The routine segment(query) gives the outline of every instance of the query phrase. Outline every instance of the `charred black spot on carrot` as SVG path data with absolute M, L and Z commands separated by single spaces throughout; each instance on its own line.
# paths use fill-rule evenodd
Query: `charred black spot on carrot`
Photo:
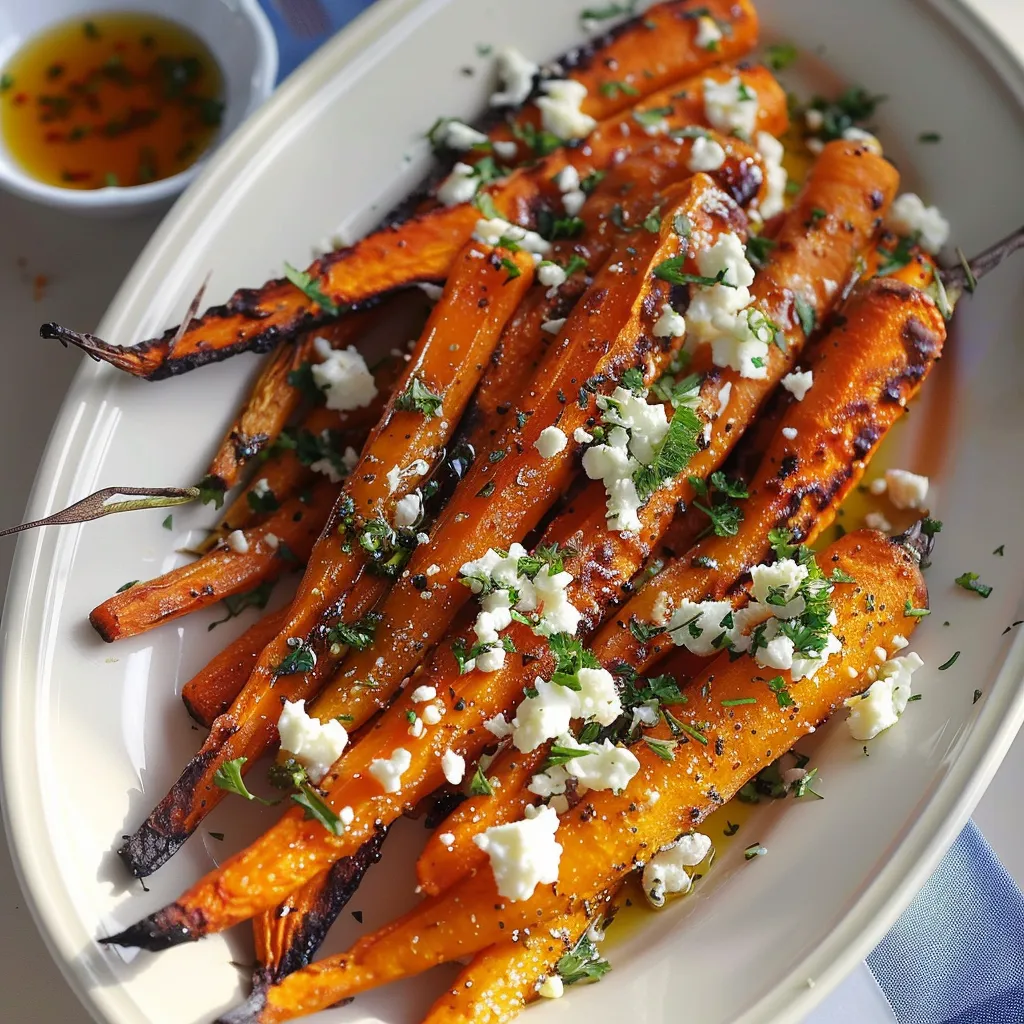
M 189 942 L 196 941 L 206 933 L 205 915 L 199 910 L 188 911 L 178 903 L 172 903 L 117 934 L 99 939 L 101 944 L 144 949 L 155 953 Z

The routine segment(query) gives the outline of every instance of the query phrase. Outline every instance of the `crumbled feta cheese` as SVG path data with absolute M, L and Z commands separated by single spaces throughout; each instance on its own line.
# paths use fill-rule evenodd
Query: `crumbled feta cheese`
M 783 388 L 791 393 L 797 401 L 802 401 L 813 384 L 813 370 L 795 371 L 784 376 L 781 381 Z
M 309 468 L 314 472 L 319 473 L 325 476 L 333 483 L 338 483 L 342 481 L 345 475 L 340 471 L 332 459 L 325 457 L 311 463 Z
M 909 646 L 909 642 L 907 638 L 901 634 L 895 634 L 892 639 L 892 644 L 894 652 L 904 649 Z
M 543 129 L 552 133 L 563 140 L 571 140 L 585 137 L 596 127 L 597 121 L 582 112 L 581 107 L 587 95 L 587 89 L 582 83 L 572 80 L 551 79 L 541 83 L 541 87 L 545 95 L 538 97 L 535 104 L 541 111 Z
M 557 335 L 562 329 L 566 322 L 566 318 L 558 318 L 544 321 L 541 326 L 541 330 L 552 335 Z
M 582 465 L 589 479 L 604 481 L 607 494 L 607 520 L 609 529 L 625 532 L 641 528 L 638 513 L 641 504 L 633 478 L 640 468 L 651 463 L 670 426 L 662 404 L 651 404 L 646 401 L 646 392 L 639 396 L 622 387 L 617 387 L 609 399 L 599 400 L 605 425 L 609 427 L 605 443 L 593 445 L 583 454 Z
M 789 427 L 782 427 L 781 431 L 782 435 L 788 440 L 794 440 L 798 436 L 798 432 L 797 428 Z
M 924 664 L 917 654 L 913 653 L 886 661 L 877 671 L 877 678 L 864 694 L 847 699 L 845 703 L 851 712 L 847 722 L 852 737 L 859 741 L 868 741 L 896 723 L 903 712 L 912 694 L 911 675 Z
M 913 193 L 903 193 L 893 202 L 885 222 L 886 227 L 899 234 L 917 238 L 921 247 L 932 253 L 938 252 L 947 241 L 950 231 L 949 223 L 936 206 L 926 206 L 919 196 Z
M 461 162 L 457 162 L 450 173 L 437 188 L 436 197 L 442 205 L 449 207 L 468 202 L 476 195 L 480 180 L 472 166 Z
M 716 129 L 725 134 L 738 134 L 749 140 L 753 139 L 756 125 L 759 106 L 756 93 L 744 84 L 740 76 L 735 75 L 722 83 L 708 77 L 704 81 L 704 98 L 705 114 L 710 124 Z
M 395 528 L 409 528 L 415 525 L 422 513 L 422 498 L 418 493 L 413 492 L 404 496 L 396 503 L 394 521 Z
M 716 418 L 722 417 L 728 405 L 731 396 L 732 382 L 728 382 L 719 390 L 718 399 L 719 402 L 716 414 Z
M 722 167 L 726 159 L 725 149 L 716 140 L 703 136 L 699 136 L 693 140 L 688 165 L 689 169 L 693 172 L 707 172 L 716 170 Z
M 435 699 L 437 695 L 437 691 L 435 687 L 427 685 L 418 685 L 409 696 L 412 703 L 426 703 Z
M 495 58 L 498 77 L 502 87 L 500 91 L 495 91 L 490 98 L 490 105 L 494 107 L 519 106 L 524 103 L 532 91 L 534 78 L 539 73 L 539 66 L 513 47 L 507 46 L 498 51 Z
M 350 826 L 354 820 L 355 816 L 354 809 L 350 806 L 344 806 L 339 813 L 339 818 L 344 826 Z
M 786 619 L 800 616 L 805 609 L 805 603 L 799 592 L 801 585 L 808 576 L 807 567 L 789 558 L 781 559 L 770 565 L 759 565 L 751 568 L 752 592 L 754 600 L 763 604 L 771 603 L 776 617 Z
M 568 774 L 578 780 L 578 791 L 582 794 L 590 790 L 610 790 L 616 793 L 622 792 L 640 769 L 640 762 L 627 747 L 616 746 L 607 739 L 600 743 L 578 744 L 570 733 L 557 737 L 557 744 L 572 750 L 587 750 L 591 752 L 572 759 L 564 765 Z
M 883 155 L 883 148 L 881 142 L 874 134 L 856 126 L 850 126 L 843 131 L 843 140 L 858 142 L 878 155 Z
M 806 111 L 804 116 L 805 124 L 808 130 L 813 133 L 819 132 L 824 126 L 824 116 L 823 112 L 817 109 L 811 108 Z
M 493 149 L 496 156 L 500 159 L 508 161 L 512 160 L 516 157 L 518 150 L 517 142 L 507 140 L 493 142 Z
M 394 465 L 386 474 L 389 490 L 389 494 L 396 493 L 405 478 L 421 476 L 427 473 L 430 467 L 424 459 L 416 459 L 405 468 Z
M 697 31 L 695 37 L 695 46 L 710 51 L 718 50 L 723 34 L 715 19 L 707 14 L 697 16 Z
M 577 427 L 574 431 L 573 437 L 576 442 L 580 444 L 590 444 L 594 439 L 593 435 L 591 434 L 582 427 Z
M 457 785 L 461 783 L 465 774 L 466 764 L 463 756 L 449 749 L 442 754 L 441 763 L 442 771 L 447 782 L 452 785 Z
M 479 219 L 476 223 L 473 238 L 478 241 L 491 246 L 497 246 L 503 238 L 513 241 L 522 249 L 532 254 L 544 255 L 550 250 L 550 243 L 535 232 L 523 228 L 499 217 L 487 219 Z
M 422 291 L 429 301 L 437 303 L 442 296 L 444 290 L 442 286 L 429 282 L 419 282 L 416 286 Z
M 772 218 L 784 209 L 785 193 L 788 177 L 786 169 L 783 165 L 784 146 L 768 132 L 758 131 L 755 138 L 756 148 L 764 163 L 765 183 L 765 193 L 756 210 L 764 220 Z
M 577 216 L 585 203 L 587 195 L 581 188 L 563 193 L 562 199 L 564 210 L 571 217 Z
M 327 409 L 345 411 L 364 407 L 370 404 L 378 393 L 376 383 L 362 356 L 352 345 L 345 349 L 333 349 L 328 340 L 318 336 L 313 344 L 316 353 L 323 361 L 311 364 L 311 372 L 315 385 L 325 392 Z
M 268 532 L 263 536 L 263 541 L 271 551 L 276 551 L 280 544 L 280 540 L 278 536 L 272 532 Z
M 535 442 L 536 447 L 542 458 L 550 459 L 567 448 L 568 440 L 564 432 L 556 426 L 548 426 L 543 429 Z
M 421 716 L 425 724 L 431 726 L 438 724 L 446 710 L 444 705 L 430 704 L 423 711 Z
M 693 885 L 690 876 L 685 869 L 699 864 L 707 857 L 712 845 L 710 838 L 702 833 L 686 834 L 659 851 L 645 865 L 642 877 L 643 889 L 650 903 L 657 908 L 664 906 L 666 894 L 687 893 Z
M 532 896 L 538 884 L 552 884 L 557 882 L 562 846 L 556 842 L 555 837 L 559 824 L 557 813 L 549 807 L 527 807 L 524 820 L 491 827 L 473 838 L 473 842 L 488 855 L 498 894 L 513 902 L 527 900 Z
M 878 511 L 869 511 L 864 518 L 864 522 L 866 527 L 886 533 L 892 529 L 892 525 L 884 515 L 884 514 Z
M 602 725 L 610 725 L 621 712 L 621 701 L 612 675 L 603 668 L 581 668 L 577 676 L 580 690 L 572 690 L 564 686 L 538 678 L 535 682 L 536 694 L 521 701 L 512 723 L 513 742 L 517 749 L 526 752 L 535 749 L 547 740 L 555 738 L 569 731 L 569 724 L 573 718 L 593 719 Z
M 900 469 L 887 469 L 885 473 L 885 480 L 890 501 L 898 509 L 918 509 L 922 507 L 927 497 L 930 482 L 928 477 Z
M 469 150 L 478 145 L 488 143 L 488 137 L 470 126 L 456 119 L 448 119 L 439 125 L 433 134 L 433 140 L 437 146 L 454 151 L 464 151 Z
M 555 177 L 554 182 L 559 191 L 563 193 L 571 192 L 580 188 L 580 177 L 577 169 L 571 164 L 567 164 Z
M 412 721 L 407 730 L 407 733 L 414 738 L 419 738 L 423 736 L 425 732 L 425 726 L 423 721 L 419 716 L 415 716 Z
M 698 656 L 708 657 L 720 652 L 714 645 L 714 641 L 728 630 L 723 624 L 733 612 L 733 605 L 727 601 L 708 601 L 696 603 L 683 598 L 677 605 L 669 620 L 667 630 L 676 646 L 682 646 Z
M 381 785 L 385 793 L 395 793 L 400 791 L 402 774 L 408 770 L 412 762 L 411 752 L 403 748 L 396 748 L 389 758 L 380 758 L 372 760 L 369 767 L 369 772 Z
M 551 999 L 561 998 L 564 993 L 564 983 L 562 979 L 559 975 L 555 974 L 544 977 L 537 985 L 537 992 L 540 997 Z
M 665 302 L 661 307 L 661 314 L 653 327 L 652 332 L 655 338 L 681 338 L 685 336 L 686 328 L 685 318 L 673 309 L 670 303 Z
M 455 840 L 455 834 L 448 832 L 439 834 L 438 838 L 440 843 L 450 850 L 454 844 Z
M 249 543 L 243 531 L 237 529 L 228 534 L 226 539 L 226 543 L 229 548 L 236 553 L 240 554 L 244 554 L 248 553 L 250 548 Z
M 556 289 L 566 282 L 567 276 L 563 267 L 556 263 L 548 261 L 543 261 L 537 268 L 536 276 L 538 281 L 541 285 L 552 289 Z
M 501 739 L 510 735 L 512 731 L 512 726 L 501 712 L 484 722 L 484 728 L 498 739 Z
M 304 700 L 293 702 L 285 700 L 278 721 L 278 729 L 281 747 L 304 767 L 311 782 L 315 785 L 320 783 L 347 745 L 348 735 L 340 721 L 333 719 L 322 722 L 306 713 Z
M 872 495 L 879 496 L 885 493 L 887 489 L 887 482 L 884 476 L 872 480 L 868 487 L 869 491 Z
M 252 486 L 252 491 L 257 497 L 262 498 L 266 496 L 271 490 L 266 476 L 257 480 Z

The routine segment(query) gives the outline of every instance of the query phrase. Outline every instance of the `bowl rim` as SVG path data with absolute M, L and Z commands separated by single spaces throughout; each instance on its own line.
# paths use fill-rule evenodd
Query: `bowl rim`
M 19 197 L 59 209 L 89 211 L 125 209 L 155 205 L 178 194 L 191 184 L 213 153 L 223 145 L 233 132 L 214 141 L 192 165 L 176 174 L 145 184 L 125 186 L 106 186 L 96 189 L 72 189 L 40 182 L 25 172 L 12 161 L 0 161 L 0 187 Z M 255 31 L 255 57 L 247 95 L 238 104 L 245 103 L 239 128 L 274 90 L 279 66 L 279 53 L 276 36 L 269 19 L 258 0 L 231 0 L 225 6 L 248 21 Z M 183 24 L 176 3 L 167 2 L 161 15 Z

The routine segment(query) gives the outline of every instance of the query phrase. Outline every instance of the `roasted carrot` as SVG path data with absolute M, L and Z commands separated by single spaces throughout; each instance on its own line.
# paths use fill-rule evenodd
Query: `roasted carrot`
M 459 974 L 450 988 L 437 999 L 421 1024 L 502 1024 L 513 1019 L 528 1004 L 538 998 L 538 987 L 545 978 L 557 973 L 557 965 L 590 926 L 584 910 L 578 910 L 552 922 L 547 926 L 496 944 L 479 952 Z
M 237 483 L 246 464 L 273 442 L 301 403 L 301 391 L 288 380 L 292 373 L 308 360 L 312 349 L 312 336 L 305 336 L 293 345 L 285 344 L 270 354 L 243 406 L 219 447 L 206 474 L 208 484 L 226 491 Z
M 174 853 L 225 794 L 213 781 L 219 767 L 226 762 L 245 756 L 244 769 L 273 741 L 282 700 L 308 698 L 319 684 L 336 645 L 329 635 L 332 622 L 317 630 L 323 615 L 338 615 L 344 598 L 361 581 L 363 609 L 355 613 L 349 600 L 344 611 L 358 619 L 387 587 L 387 576 L 372 571 L 376 554 L 360 536 L 376 541 L 385 534 L 368 531 L 378 522 L 389 536 L 397 503 L 440 458 L 504 324 L 532 280 L 533 260 L 525 251 L 508 252 L 473 243 L 466 246 L 382 418 L 372 432 L 360 461 L 346 480 L 327 526 L 314 547 L 284 627 L 259 655 L 253 673 L 229 710 L 214 723 L 209 737 L 170 792 L 119 852 L 134 875 L 149 874 Z M 422 409 L 401 398 L 418 382 L 432 397 Z
M 277 635 L 287 616 L 287 606 L 264 615 L 211 660 L 203 669 L 184 684 L 181 695 L 186 708 L 193 719 L 207 728 L 211 727 L 216 718 L 228 709 L 248 678 L 259 654 L 268 642 Z
M 580 83 L 588 90 L 580 109 L 598 122 L 608 120 L 649 94 L 662 91 L 683 79 L 697 75 L 725 61 L 739 60 L 757 45 L 758 17 L 750 0 L 712 0 L 708 3 L 691 0 L 672 0 L 653 6 L 578 49 L 562 56 L 558 62 L 564 73 L 560 75 Z M 492 140 L 518 142 L 517 160 L 528 160 L 535 155 L 526 126 L 541 127 L 541 113 L 535 102 L 528 103 L 510 119 L 510 125 L 497 127 L 489 133 Z M 702 16 L 715 19 L 723 38 L 713 47 L 698 44 Z
M 244 538 L 234 547 L 225 545 L 152 581 L 140 583 L 109 598 L 90 613 L 90 622 L 105 642 L 131 637 L 277 578 L 285 572 L 300 568 L 311 552 L 338 493 L 339 486 L 322 477 L 305 495 L 291 498 L 261 523 L 243 532 Z
M 907 635 L 917 624 L 902 613 L 907 601 L 914 607 L 927 607 L 927 591 L 914 555 L 899 543 L 873 531 L 859 531 L 842 538 L 817 559 L 826 572 L 842 571 L 857 582 L 836 587 L 831 598 L 843 647 L 810 678 L 794 684 L 787 671 L 779 674 L 797 706 L 783 709 L 776 704 L 757 665 L 747 654 L 735 660 L 724 654 L 688 687 L 689 703 L 678 706 L 678 720 L 707 741 L 676 745 L 672 760 L 665 760 L 646 743 L 634 747 L 641 769 L 623 793 L 595 792 L 560 818 L 556 839 L 562 848 L 557 884 L 538 886 L 530 898 L 516 902 L 500 897 L 490 871 L 479 872 L 440 896 L 429 898 L 404 916 L 356 943 L 349 951 L 305 967 L 266 991 L 262 1008 L 251 1005 L 220 1017 L 221 1024 L 274 1024 L 323 1009 L 341 999 L 476 952 L 504 939 L 515 929 L 534 928 L 586 906 L 596 910 L 629 872 L 658 848 L 693 827 L 757 773 L 831 715 L 844 699 L 864 689 L 856 676 L 876 664 L 874 649 L 893 650 L 896 635 Z M 729 701 L 748 698 L 753 693 L 766 697 L 756 703 L 730 706 Z M 659 792 L 658 802 L 635 801 L 635 793 Z M 865 611 L 865 593 L 876 595 L 875 612 Z M 672 741 L 666 728 L 653 730 L 653 735 Z M 178 927 L 193 927 L 195 922 L 178 921 Z
M 773 257 L 752 287 L 755 304 L 786 332 L 786 350 L 772 345 L 764 379 L 743 378 L 735 371 L 714 369 L 705 375 L 700 394 L 705 417 L 710 422 L 723 394 L 728 394 L 728 417 L 715 417 L 707 445 L 693 457 L 685 475 L 653 494 L 644 511 L 643 528 L 635 534 L 608 533 L 603 484 L 593 483 L 575 504 L 574 510 L 559 518 L 546 530 L 545 543 L 569 544 L 580 537 L 577 547 L 594 552 L 593 588 L 582 588 L 574 603 L 585 612 L 592 628 L 649 554 L 675 514 L 679 501 L 690 503 L 695 492 L 687 477 L 705 478 L 722 463 L 777 382 L 796 364 L 804 339 L 804 325 L 794 308 L 798 301 L 819 321 L 838 297 L 839 283 L 851 277 L 857 258 L 873 235 L 881 215 L 895 193 L 899 175 L 883 158 L 850 142 L 827 146 L 783 227 Z M 490 512 L 487 500 L 489 482 L 498 494 L 517 485 L 520 461 L 505 460 L 495 466 L 482 465 L 462 490 L 476 495 L 472 506 L 451 503 L 432 534 L 431 546 L 412 558 L 409 578 L 398 582 L 382 611 L 387 628 L 372 649 L 353 653 L 321 696 L 316 710 L 326 718 L 345 712 L 360 722 L 389 699 L 390 692 L 419 660 L 426 637 L 436 638 L 468 591 L 450 585 L 467 553 L 478 556 L 489 546 L 504 546 L 512 540 Z M 458 556 L 446 570 L 435 540 L 447 517 L 464 514 L 483 527 L 476 543 L 463 522 Z M 497 446 L 499 451 L 533 443 L 538 430 L 554 421 L 557 413 L 535 414 L 526 423 L 533 437 L 519 437 L 513 430 Z M 439 567 L 430 590 L 445 588 L 424 613 L 414 578 L 432 565 Z M 629 568 L 623 578 L 611 571 L 618 558 Z M 530 506 L 540 513 L 546 506 L 534 491 Z M 575 390 L 558 379 L 553 386 L 564 395 Z M 575 387 L 592 371 L 580 369 Z M 810 211 L 829 210 L 825 218 L 815 218 Z M 416 624 L 414 638 L 406 635 L 409 622 Z M 565 405 L 564 414 L 577 411 L 575 406 Z M 428 617 L 438 615 L 434 628 Z
M 812 542 L 831 524 L 840 505 L 859 480 L 879 443 L 903 412 L 942 353 L 945 331 L 943 318 L 929 298 L 913 287 L 883 277 L 861 287 L 844 309 L 844 322 L 826 335 L 807 360 L 816 381 L 802 402 L 791 401 L 742 503 L 744 517 L 735 537 L 710 535 L 662 571 L 598 631 L 590 646 L 602 664 L 646 665 L 674 649 L 665 634 L 641 641 L 633 623 L 657 625 L 662 611 L 680 598 L 724 600 L 743 573 L 769 553 L 768 531 L 779 527 L 800 540 Z M 521 783 L 531 764 L 516 750 L 496 766 L 496 797 L 474 797 L 455 810 L 429 839 L 417 865 L 418 882 L 429 895 L 439 893 L 486 861 L 484 854 L 468 840 L 486 826 L 517 818 L 525 804 L 536 801 Z M 544 674 L 545 658 L 530 663 L 530 672 Z M 516 648 L 529 650 L 524 636 Z M 453 841 L 442 843 L 440 836 L 448 833 Z
M 617 380 L 625 370 L 640 363 L 648 380 L 655 378 L 679 339 L 654 339 L 653 326 L 670 287 L 652 274 L 657 266 L 688 248 L 672 228 L 675 215 L 688 217 L 693 226 L 692 253 L 711 246 L 721 233 L 745 227 L 743 213 L 704 175 L 665 189 L 663 218 L 656 232 L 640 231 L 623 236 L 564 325 L 523 399 L 522 418 L 509 423 L 487 460 L 478 459 L 436 521 L 428 542 L 412 554 L 407 575 L 398 581 L 379 610 L 381 622 L 373 648 L 352 652 L 337 672 L 340 684 L 326 691 L 315 712 L 328 718 L 344 712 L 359 725 L 386 703 L 429 646 L 440 638 L 452 617 L 471 595 L 458 581 L 460 566 L 469 558 L 522 539 L 563 492 L 575 473 L 575 451 L 572 445 L 544 458 L 537 447 L 542 431 L 555 424 L 568 438 L 591 417 L 594 398 L 584 383 Z
M 304 887 L 289 896 L 273 914 L 261 915 L 254 923 L 256 963 L 253 978 L 253 989 L 258 992 L 309 962 L 333 922 L 355 892 L 368 869 L 380 859 L 381 847 L 388 828 L 382 827 L 352 856 L 339 861 L 318 880 L 318 885 Z
M 334 316 L 288 281 L 277 279 L 256 290 L 242 289 L 224 305 L 215 307 L 191 322 L 179 338 L 177 327 L 161 336 L 127 349 L 50 323 L 43 326 L 41 334 L 81 348 L 94 358 L 106 360 L 124 371 L 153 380 L 174 375 L 246 350 L 262 351 Z M 351 247 L 322 256 L 306 270 L 314 284 L 335 308 L 363 304 L 401 287 L 420 282 L 442 282 L 450 271 L 453 259 L 472 232 L 480 214 L 470 203 L 428 211 L 399 226 L 382 228 Z M 634 112 L 624 112 L 600 123 L 581 146 L 554 152 L 529 169 L 521 169 L 486 188 L 502 217 L 535 228 L 537 209 L 562 210 L 561 197 L 552 180 L 569 163 L 584 175 L 599 170 L 648 143 L 648 137 L 634 120 Z M 766 68 L 715 67 L 696 79 L 687 79 L 644 100 L 636 114 L 656 112 L 666 131 L 691 124 L 704 114 L 704 79 L 720 80 L 736 74 L 759 102 L 755 128 L 778 135 L 788 123 L 785 94 Z

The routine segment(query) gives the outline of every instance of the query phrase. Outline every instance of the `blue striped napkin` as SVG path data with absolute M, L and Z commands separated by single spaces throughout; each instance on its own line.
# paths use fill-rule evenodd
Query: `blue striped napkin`
M 928 883 L 867 961 L 900 1024 L 1024 1024 L 1024 898 L 973 823 L 969 823 Z M 281 78 L 286 76 L 324 41 L 325 35 L 298 34 L 292 27 L 300 18 L 298 8 L 305 8 L 302 21 L 310 25 L 319 17 L 332 34 L 369 6 L 370 0 L 261 0 L 279 41 Z M 286 19 L 281 12 L 292 4 L 291 16 Z

